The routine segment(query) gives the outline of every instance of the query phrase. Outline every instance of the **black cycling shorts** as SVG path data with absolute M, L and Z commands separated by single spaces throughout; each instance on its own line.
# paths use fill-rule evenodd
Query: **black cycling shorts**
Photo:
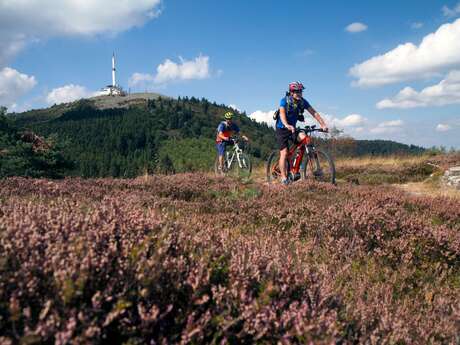
M 291 131 L 290 131 L 286 128 L 276 128 L 276 139 L 278 144 L 279 150 L 282 150 L 289 147 L 288 142 L 293 140 L 293 135 Z

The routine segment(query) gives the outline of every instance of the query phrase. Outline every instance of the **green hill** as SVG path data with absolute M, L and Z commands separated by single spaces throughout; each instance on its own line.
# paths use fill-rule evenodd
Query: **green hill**
M 132 177 L 148 172 L 176 172 L 209 170 L 215 158 L 214 142 L 216 127 L 229 107 L 212 103 L 205 99 L 187 98 L 174 99 L 156 94 L 135 94 L 125 97 L 103 96 L 26 112 L 10 116 L 16 125 L 30 130 L 45 137 L 53 134 L 64 147 L 64 155 L 75 162 L 75 168 L 67 172 L 67 175 L 90 177 Z M 361 141 L 349 139 L 320 140 L 335 156 L 344 155 L 350 156 L 370 154 L 392 154 L 399 153 L 410 154 L 423 152 L 423 148 L 386 141 Z M 236 122 L 251 140 L 248 150 L 256 163 L 264 160 L 276 145 L 273 129 L 264 124 L 257 123 L 243 113 L 236 112 L 237 116 Z
M 107 108 L 97 103 L 98 99 L 83 100 L 75 103 L 57 106 L 41 110 L 35 110 L 13 116 L 17 125 L 26 127 L 43 136 L 56 135 L 63 142 L 67 143 L 65 152 L 68 157 L 76 161 L 76 168 L 68 174 L 89 177 L 113 176 L 118 177 L 131 177 L 147 172 L 190 171 L 209 170 L 213 163 L 215 156 L 214 139 L 217 126 L 228 107 L 210 102 L 204 99 L 187 98 L 175 100 L 158 96 L 148 98 L 144 95 L 140 98 L 128 100 L 124 97 L 105 97 L 113 103 L 114 108 Z M 237 112 L 237 122 L 245 133 L 252 139 L 248 151 L 256 160 L 266 156 L 274 146 L 274 131 L 264 124 L 260 124 Z
M 0 112 L 0 177 L 16 176 L 37 177 L 45 177 L 56 178 L 65 176 L 69 170 L 73 167 L 72 163 L 63 156 L 60 145 L 51 139 L 46 140 L 29 131 L 20 131 L 8 117 Z

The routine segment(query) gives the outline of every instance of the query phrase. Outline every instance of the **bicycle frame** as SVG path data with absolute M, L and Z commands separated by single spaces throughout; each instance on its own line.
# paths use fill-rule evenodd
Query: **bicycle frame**
M 311 127 L 307 127 L 296 132 L 296 136 L 300 133 L 304 133 L 306 137 L 296 144 L 292 145 L 288 150 L 287 159 L 287 175 L 292 174 L 292 176 L 298 175 L 300 171 L 302 162 L 305 154 L 309 155 L 308 163 L 312 171 L 321 170 L 320 164 L 317 159 L 315 145 L 314 147 L 313 137 L 309 134 L 316 131 L 322 131 L 315 129 L 315 125 Z M 313 165 L 314 164 L 316 165 L 316 170 Z
M 232 165 L 235 158 L 236 157 L 238 164 L 240 168 L 243 168 L 240 157 L 243 151 L 242 150 L 239 146 L 237 142 L 236 141 L 233 148 L 233 152 L 231 153 L 227 151 L 226 153 L 226 157 L 225 161 L 227 165 L 226 168 L 229 169 Z
M 332 183 L 335 184 L 335 168 L 333 162 L 325 151 L 315 148 L 314 137 L 309 134 L 316 132 L 324 132 L 324 130 L 315 128 L 317 126 L 305 126 L 305 128 L 298 128 L 295 134 L 297 137 L 299 133 L 304 133 L 305 137 L 300 142 L 296 142 L 287 149 L 286 162 L 285 166 L 288 179 L 295 181 L 303 177 L 312 176 L 316 179 L 324 177 Z M 277 150 L 272 152 L 268 159 L 266 171 L 268 183 L 280 177 L 283 175 L 280 169 L 279 160 L 280 152 Z M 323 163 L 323 159 L 325 160 L 327 173 L 328 175 L 324 175 Z M 306 153 L 307 154 L 306 165 L 302 165 Z
M 289 166 L 288 165 L 289 170 L 288 173 L 290 172 L 294 174 L 298 174 L 300 170 L 302 161 L 304 157 L 305 153 L 310 154 L 310 151 L 314 150 L 312 139 L 312 137 L 306 134 L 306 137 L 298 143 L 294 145 L 292 145 L 288 152 L 287 158 Z M 296 156 L 295 153 L 298 149 L 298 153 Z

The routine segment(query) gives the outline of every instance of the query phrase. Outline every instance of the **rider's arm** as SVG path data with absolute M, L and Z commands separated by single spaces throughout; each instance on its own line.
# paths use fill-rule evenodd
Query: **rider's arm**
M 280 117 L 280 119 L 284 126 L 289 130 L 293 132 L 295 130 L 293 126 L 289 125 L 287 119 L 286 112 L 285 108 L 281 106 L 279 109 Z
M 327 131 L 328 130 L 327 126 L 325 122 L 317 111 L 311 106 L 310 105 L 307 109 L 308 111 L 315 119 L 320 125 L 322 129 Z
M 223 132 L 219 132 L 218 135 L 219 138 L 225 141 L 226 141 L 230 139 L 224 135 Z

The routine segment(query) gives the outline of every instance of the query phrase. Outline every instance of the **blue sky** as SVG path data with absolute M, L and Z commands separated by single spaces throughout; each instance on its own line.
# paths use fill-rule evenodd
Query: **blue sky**
M 112 52 L 117 53 L 118 83 L 134 92 L 147 90 L 173 96 L 193 96 L 235 106 L 259 121 L 268 121 L 290 81 L 301 80 L 306 86 L 305 97 L 329 122 L 356 138 L 380 138 L 426 146 L 439 145 L 460 148 L 460 5 L 457 1 L 330 1 L 326 2 L 286 1 L 222 1 L 134 0 L 116 3 L 106 0 L 78 1 L 24 0 L 15 2 L 0 0 L 0 103 L 18 111 L 91 96 L 98 90 L 111 82 L 110 63 Z

